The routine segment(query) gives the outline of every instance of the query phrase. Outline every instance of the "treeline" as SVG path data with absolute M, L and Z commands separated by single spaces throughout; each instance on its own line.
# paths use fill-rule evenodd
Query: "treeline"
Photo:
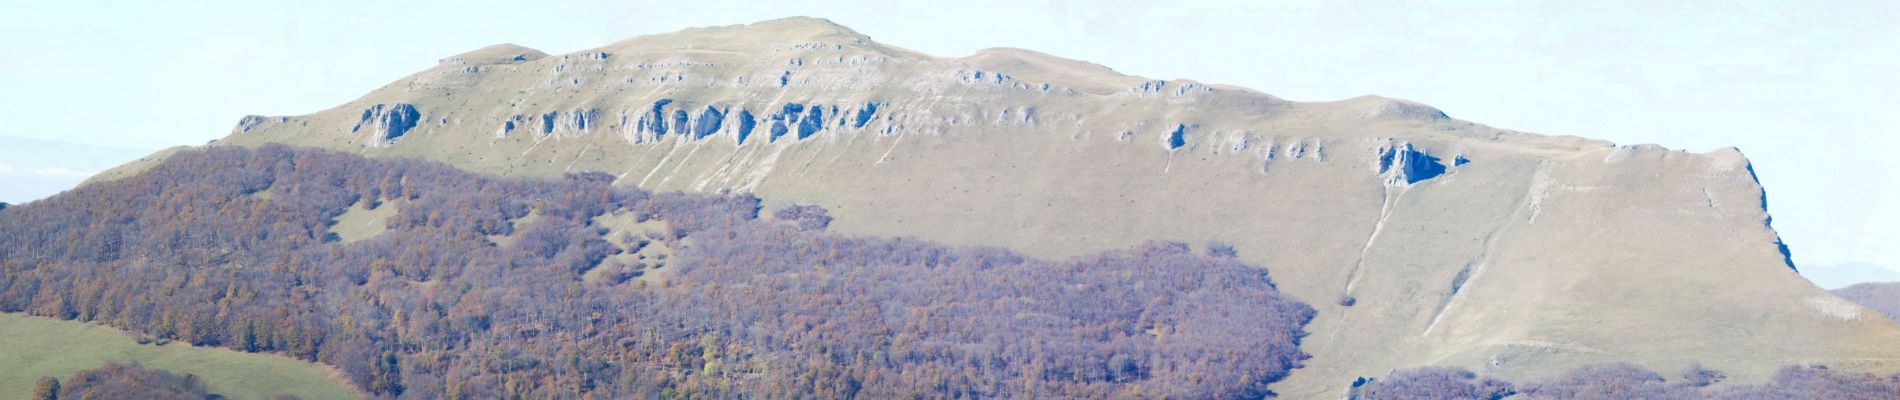
M 829 218 L 820 207 L 799 206 L 775 214 L 780 220 L 760 220 L 758 198 L 652 192 L 610 186 L 613 176 L 587 172 L 560 179 L 496 178 L 413 160 L 372 160 L 349 154 L 271 145 L 254 149 L 222 147 L 179 154 L 139 176 L 85 187 L 0 213 L 0 311 L 93 321 L 167 340 L 285 355 L 333 365 L 373 396 L 411 398 L 862 398 L 1096 397 L 1257 398 L 1305 358 L 1296 345 L 1314 310 L 1277 292 L 1262 268 L 1240 262 L 1223 246 L 1214 257 L 1191 253 L 1183 243 L 1161 243 L 1058 262 L 1031 259 L 996 248 L 949 247 L 916 240 L 845 237 L 823 232 Z M 630 248 L 592 221 L 615 212 L 664 223 L 668 231 L 647 238 L 673 250 L 656 279 L 582 281 L 582 274 Z M 352 206 L 400 205 L 384 234 L 345 244 L 328 231 L 333 219 Z
M 1475 399 L 1496 400 L 1508 397 L 1538 400 L 1605 399 L 1684 400 L 1694 399 L 1777 400 L 1832 399 L 1845 400 L 1900 399 L 1900 374 L 1887 376 L 1831 370 L 1824 366 L 1790 366 L 1778 371 L 1770 382 L 1761 384 L 1715 384 L 1726 378 L 1722 373 L 1695 365 L 1686 368 L 1673 379 L 1667 379 L 1660 374 L 1626 363 L 1611 363 L 1581 367 L 1557 376 L 1536 381 L 1520 386 L 1456 368 L 1436 367 L 1396 371 L 1381 379 L 1364 379 L 1355 383 L 1348 398 L 1366 400 L 1397 399 Z
M 223 399 L 224 397 L 210 392 L 206 384 L 199 378 L 193 375 L 178 375 L 168 371 L 148 369 L 136 363 L 125 364 L 109 363 L 100 368 L 78 372 L 62 381 L 53 377 L 42 377 L 36 384 L 29 398 L 34 400 L 133 399 L 160 400 L 194 400 Z M 295 397 L 279 396 L 273 400 L 287 400 Z

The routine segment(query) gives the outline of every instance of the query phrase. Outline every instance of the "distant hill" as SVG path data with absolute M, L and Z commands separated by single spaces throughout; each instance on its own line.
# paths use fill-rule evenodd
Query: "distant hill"
M 1859 283 L 1900 281 L 1900 273 L 1876 264 L 1857 262 L 1835 264 L 1813 265 L 1802 265 L 1800 273 L 1821 288 L 1832 290 L 1842 288 Z
M 1900 282 L 1882 282 L 1878 283 L 1860 283 L 1832 291 L 1836 294 L 1886 315 L 1891 319 L 1900 320 Z

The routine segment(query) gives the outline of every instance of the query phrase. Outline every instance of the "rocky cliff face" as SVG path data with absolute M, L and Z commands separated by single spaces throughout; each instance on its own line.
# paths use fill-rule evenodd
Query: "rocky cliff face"
M 1664 371 L 1698 361 L 1743 378 L 1764 376 L 1780 365 L 1811 362 L 1874 369 L 1900 366 L 1900 328 L 1805 282 L 1787 264 L 1747 160 L 1732 148 L 1705 154 L 1523 133 L 1456 120 L 1429 106 L 1376 96 L 1321 103 L 1290 102 L 1240 87 L 1126 76 L 1101 66 L 1022 50 L 994 49 L 959 58 L 934 57 L 883 44 L 827 21 L 799 18 L 642 37 L 561 56 L 503 44 L 456 56 L 337 108 L 300 116 L 246 118 L 221 145 L 284 143 L 355 150 L 373 156 L 418 157 L 497 174 L 545 176 L 580 170 L 607 171 L 624 184 L 667 190 L 754 192 L 771 202 L 814 203 L 832 210 L 832 228 L 854 234 L 909 235 L 954 243 L 996 245 L 1055 258 L 1132 245 L 1149 239 L 1230 242 L 1243 258 L 1267 266 L 1284 290 L 1322 309 L 1303 346 L 1316 356 L 1277 390 L 1297 398 L 1332 394 L 1358 377 L 1429 364 L 1451 364 L 1510 378 L 1534 376 L 1584 363 L 1626 360 Z

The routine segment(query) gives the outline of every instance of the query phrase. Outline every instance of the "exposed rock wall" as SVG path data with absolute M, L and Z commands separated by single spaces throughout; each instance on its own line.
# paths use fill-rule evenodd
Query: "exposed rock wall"
M 1446 167 L 1439 158 L 1418 150 L 1409 141 L 1384 145 L 1379 149 L 1377 159 L 1377 170 L 1388 186 L 1411 185 L 1437 176 L 1446 172 Z
M 371 105 L 362 111 L 357 121 L 348 131 L 353 134 L 367 134 L 362 141 L 367 147 L 386 147 L 416 127 L 423 118 L 413 105 L 408 103 L 380 104 Z

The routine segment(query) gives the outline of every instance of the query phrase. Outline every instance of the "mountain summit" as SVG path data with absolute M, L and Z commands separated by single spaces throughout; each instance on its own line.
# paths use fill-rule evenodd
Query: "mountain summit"
M 1537 377 L 1586 363 L 1628 360 L 1661 371 L 1700 362 L 1744 380 L 1761 379 L 1785 364 L 1810 363 L 1875 370 L 1900 367 L 1900 325 L 1815 287 L 1795 274 L 1769 221 L 1763 193 L 1745 156 L 1731 148 L 1703 154 L 1520 132 L 1461 121 L 1422 103 L 1375 97 L 1313 103 L 1288 101 L 1241 87 L 1123 75 L 1100 65 L 1016 49 L 993 49 L 958 58 L 935 57 L 884 44 L 823 19 L 793 18 L 639 37 L 592 49 L 554 56 L 508 44 L 460 54 L 336 108 L 298 116 L 248 116 L 216 147 L 279 143 L 340 149 L 376 157 L 415 157 L 502 175 L 551 176 L 580 171 L 606 171 L 616 183 L 660 190 L 753 192 L 771 203 L 813 203 L 832 210 L 832 229 L 851 234 L 919 237 L 956 244 L 1002 246 L 1038 256 L 1067 257 L 1157 240 L 1230 244 L 1245 261 L 1266 266 L 1283 291 L 1319 308 L 1301 347 L 1315 356 L 1275 389 L 1302 399 L 1336 394 L 1358 377 L 1425 365 L 1454 365 L 1508 378 Z

